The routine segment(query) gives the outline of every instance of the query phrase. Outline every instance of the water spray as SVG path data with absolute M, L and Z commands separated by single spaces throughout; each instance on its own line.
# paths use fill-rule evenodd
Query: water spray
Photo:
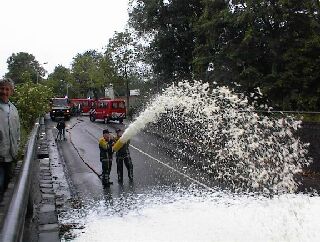
M 119 150 L 128 140 L 150 124 L 153 131 L 158 130 L 161 135 L 166 135 L 170 140 L 170 134 L 179 154 L 189 153 L 195 156 L 194 161 L 203 164 L 207 172 L 212 174 L 215 180 L 231 186 L 235 186 L 240 189 L 259 190 L 274 192 L 285 191 L 293 192 L 298 186 L 294 179 L 294 175 L 302 171 L 302 168 L 311 162 L 307 156 L 308 146 L 295 137 L 294 132 L 300 127 L 300 122 L 289 117 L 283 118 L 278 118 L 260 115 L 254 112 L 255 107 L 249 104 L 247 98 L 243 95 L 234 93 L 226 87 L 209 87 L 208 83 L 197 81 L 191 82 L 185 81 L 172 85 L 163 91 L 162 95 L 158 95 L 126 130 L 113 147 L 114 152 Z
M 166 95 L 159 95 L 150 104 L 137 118 L 134 122 L 129 125 L 129 126 L 124 132 L 117 142 L 113 145 L 112 149 L 117 152 L 128 140 L 145 128 L 148 123 L 157 121 L 160 115 L 168 110 L 168 108 L 171 108 L 177 104 L 177 103 L 173 94 L 170 98 L 170 96 Z

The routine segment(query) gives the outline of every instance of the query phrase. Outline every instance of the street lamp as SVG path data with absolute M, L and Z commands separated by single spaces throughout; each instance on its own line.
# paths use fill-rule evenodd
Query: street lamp
M 70 86 L 68 82 L 64 83 L 66 82 L 64 80 L 60 80 L 61 83 L 66 85 L 66 97 L 70 96 L 68 94 L 69 91 L 68 90 Z
M 37 83 L 38 85 L 39 77 L 39 71 L 37 69 Z M 40 67 L 42 65 L 44 65 L 48 64 L 48 62 L 45 62 L 41 64 L 40 63 Z
M 68 96 L 69 83 L 66 84 L 67 90 L 67 95 L 66 95 L 68 98 L 69 94 Z

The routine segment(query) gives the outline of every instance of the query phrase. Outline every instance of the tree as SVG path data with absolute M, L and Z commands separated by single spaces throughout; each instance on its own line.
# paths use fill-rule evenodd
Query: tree
M 61 65 L 57 65 L 59 66 L 56 66 L 53 72 L 49 75 L 47 80 L 45 81 L 46 85 L 52 88 L 54 95 L 54 96 L 61 97 L 65 96 L 74 97 L 78 96 L 79 90 L 79 88 L 76 84 L 72 74 L 71 73 L 70 69 L 67 68 Z
M 164 83 L 169 83 L 176 80 L 189 79 L 193 78 L 193 71 L 192 67 L 195 35 L 193 28 L 194 21 L 202 12 L 202 5 L 201 0 L 191 0 L 187 1 L 175 0 L 170 0 L 166 1 L 160 0 L 133 0 L 131 3 L 131 10 L 129 14 L 129 23 L 136 31 L 142 35 L 148 34 L 152 36 L 148 50 L 148 58 L 156 76 Z
M 106 50 L 105 55 L 111 57 L 115 66 L 118 76 L 125 80 L 126 85 L 125 85 L 127 100 L 127 107 L 130 108 L 129 99 L 130 94 L 129 85 L 129 80 L 130 76 L 133 76 L 137 71 L 137 67 L 136 69 L 138 56 L 137 49 L 137 44 L 132 37 L 128 30 L 124 32 L 115 32 L 114 36 L 110 39 Z
M 114 70 L 112 66 L 112 63 L 108 57 L 94 50 L 89 50 L 82 54 L 78 54 L 74 57 L 72 65 L 72 73 L 75 79 L 76 84 L 78 85 L 80 94 L 84 97 L 92 92 L 95 97 L 102 95 L 104 88 L 113 82 L 114 74 Z
M 24 130 L 29 131 L 31 130 L 33 126 L 36 119 L 37 118 L 45 114 L 49 109 L 49 100 L 52 96 L 52 89 L 42 84 L 35 84 L 29 81 L 21 84 L 16 87 L 15 92 L 12 98 L 13 103 L 15 104 L 19 112 L 19 115 L 21 119 L 21 123 Z
M 7 61 L 8 67 L 8 72 L 5 76 L 10 78 L 14 80 L 16 84 L 24 83 L 25 81 L 24 76 L 29 76 L 32 81 L 32 82 L 36 83 L 39 79 L 39 78 L 44 77 L 45 73 L 45 70 L 39 63 L 32 54 L 27 53 L 23 52 L 20 52 L 16 54 L 14 53 L 9 57 Z
M 214 76 L 215 80 L 221 83 L 224 80 L 229 80 L 233 81 L 234 77 L 238 75 L 238 73 L 232 73 L 227 66 L 230 61 L 228 56 L 223 53 L 220 54 L 219 50 L 223 49 L 224 45 L 236 36 L 231 30 L 230 26 L 234 21 L 228 2 L 221 0 L 217 0 L 213 1 L 203 1 L 204 5 L 203 12 L 195 22 L 194 29 L 196 37 L 193 62 L 193 66 L 195 77 L 198 79 L 203 79 L 208 81 L 210 73 L 214 68 L 215 74 Z
M 280 109 L 315 110 L 319 108 L 319 99 L 320 85 L 318 80 L 320 75 L 319 58 L 320 54 L 319 43 L 319 27 L 318 12 L 314 1 L 310 0 L 305 1 L 293 0 L 242 0 L 227 2 L 220 0 L 204 0 L 205 7 L 202 15 L 199 19 L 196 26 L 197 36 L 195 54 L 196 76 L 209 76 L 209 80 L 225 84 L 236 82 L 241 84 L 243 92 L 250 93 L 255 87 L 261 87 L 262 91 L 272 102 L 273 106 Z M 212 66 L 208 75 L 208 65 Z

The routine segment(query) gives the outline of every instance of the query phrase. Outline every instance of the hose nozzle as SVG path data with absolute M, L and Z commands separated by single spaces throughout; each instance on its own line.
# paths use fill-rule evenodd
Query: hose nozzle
M 116 152 L 119 151 L 119 149 L 125 144 L 121 142 L 120 139 L 112 146 L 112 150 Z

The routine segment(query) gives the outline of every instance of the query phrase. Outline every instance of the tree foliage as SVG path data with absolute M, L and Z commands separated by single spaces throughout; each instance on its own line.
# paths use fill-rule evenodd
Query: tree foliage
M 26 77 L 35 83 L 42 78 L 45 74 L 45 70 L 39 63 L 32 54 L 27 53 L 23 52 L 18 52 L 20 53 L 14 53 L 9 57 L 7 61 L 8 67 L 8 73 L 6 73 L 6 77 L 9 77 L 14 80 L 16 84 L 23 83 L 27 80 L 25 80 Z
M 135 47 L 136 42 L 135 44 L 131 35 L 128 31 L 124 31 L 126 32 L 115 32 L 112 38 L 109 39 L 109 43 L 108 43 L 106 51 L 106 55 L 108 55 L 112 58 L 113 62 L 114 63 L 119 76 L 121 76 L 125 78 L 129 75 L 134 71 L 135 63 L 134 61 L 136 56 Z
M 118 77 L 118 81 L 117 86 L 124 90 L 122 93 L 127 97 L 127 106 L 129 107 L 129 81 L 136 71 L 137 61 L 136 43 L 127 29 L 125 32 L 115 32 L 112 38 L 110 38 L 105 52 L 105 56 L 110 56 L 114 64 Z M 120 89 L 115 91 L 120 92 Z
M 260 87 L 271 101 L 274 106 L 280 109 L 319 109 L 319 100 L 311 101 L 310 96 L 316 96 L 320 86 L 315 83 L 320 73 L 320 69 L 316 63 L 319 63 L 319 26 L 314 1 L 282 0 L 275 0 L 271 1 L 261 0 L 234 1 L 231 5 L 222 1 L 213 1 L 205 0 L 205 11 L 197 22 L 198 33 L 195 66 L 197 64 L 198 75 L 203 76 L 209 63 L 214 66 L 209 79 L 224 83 L 231 82 L 241 83 L 243 91 L 250 92 L 256 87 Z
M 91 92 L 96 97 L 100 95 L 102 90 L 104 90 L 104 87 L 109 86 L 114 80 L 115 73 L 112 62 L 107 55 L 103 55 L 103 54 L 95 50 L 89 50 L 82 54 L 78 54 L 74 57 L 71 70 L 73 75 L 75 79 L 75 84 L 79 89 L 79 94 L 85 98 Z
M 311 110 L 318 110 L 320 106 L 320 84 L 319 80 L 320 72 L 320 51 L 319 44 L 320 40 L 319 1 L 311 0 L 302 1 L 298 0 L 191 0 L 187 1 L 171 0 L 131 0 L 130 23 L 139 33 L 143 34 L 147 33 L 153 35 L 148 51 L 155 75 L 159 75 L 168 83 L 176 80 L 196 78 L 231 86 L 235 83 L 241 83 L 241 90 L 250 94 L 255 88 L 260 87 L 262 91 L 275 107 L 280 109 Z
M 109 42 L 104 53 L 93 50 L 89 50 L 74 57 L 70 70 L 59 65 L 46 81 L 58 95 L 66 93 L 66 86 L 69 85 L 69 95 L 81 97 L 94 96 L 103 96 L 104 88 L 112 83 L 118 93 L 125 94 L 128 90 L 129 82 L 136 87 L 143 84 L 146 78 L 156 87 L 183 79 L 200 79 L 234 87 L 247 94 L 259 87 L 264 95 L 264 100 L 268 100 L 276 109 L 311 110 L 320 110 L 320 16 L 320 4 L 318 0 L 210 0 L 130 0 L 129 17 L 130 29 L 123 32 L 116 32 Z M 38 72 L 40 77 L 44 75 L 44 71 L 32 55 L 21 52 L 11 56 L 8 60 L 9 72 L 5 75 L 20 83 L 28 80 L 35 82 Z
M 49 100 L 52 96 L 52 90 L 46 86 L 42 84 L 35 84 L 29 81 L 22 84 L 16 86 L 15 92 L 12 98 L 13 103 L 15 104 L 19 112 L 19 115 L 21 120 L 21 124 L 24 129 L 28 131 L 32 128 L 35 121 L 37 117 L 44 115 L 49 109 Z
M 79 89 L 76 85 L 74 78 L 70 70 L 70 69 L 67 68 L 61 65 L 57 65 L 51 74 L 49 74 L 48 78 L 45 83 L 48 86 L 53 90 L 54 96 L 61 97 L 66 96 L 68 91 L 68 96 L 70 97 L 74 97 L 78 96 Z
M 192 78 L 192 67 L 194 44 L 195 37 L 192 23 L 202 11 L 202 5 L 200 0 L 191 0 L 187 1 L 173 0 L 164 1 L 162 0 L 135 0 L 131 2 L 131 10 L 129 14 L 130 18 L 130 25 L 143 35 L 148 34 L 152 36 L 150 44 L 147 50 L 148 57 L 155 73 L 165 84 L 175 80 L 188 79 Z

